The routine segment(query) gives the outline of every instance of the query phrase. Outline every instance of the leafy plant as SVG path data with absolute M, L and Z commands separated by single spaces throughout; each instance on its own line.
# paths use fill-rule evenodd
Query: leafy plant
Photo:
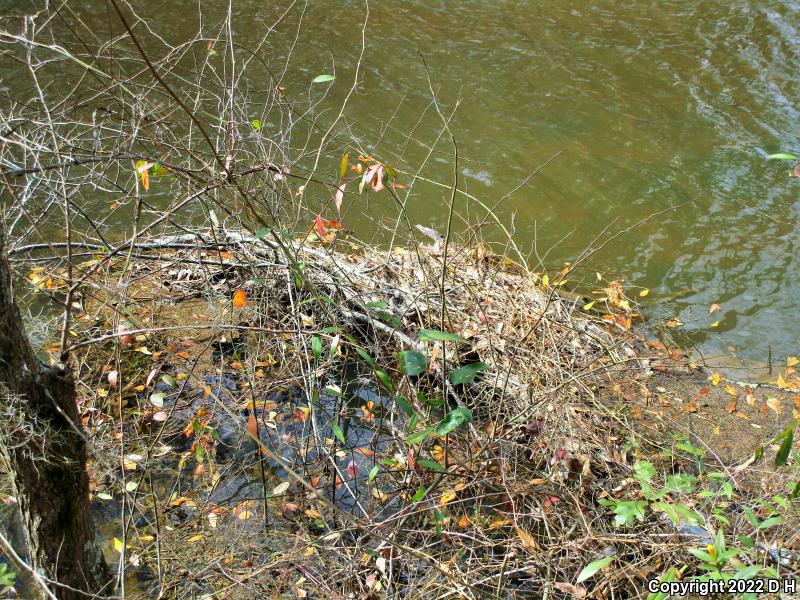
M 16 577 L 16 572 L 11 569 L 6 563 L 0 563 L 0 594 L 4 594 L 10 590 L 14 585 Z

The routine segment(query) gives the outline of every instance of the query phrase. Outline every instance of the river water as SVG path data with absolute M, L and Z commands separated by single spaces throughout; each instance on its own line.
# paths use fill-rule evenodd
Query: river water
M 776 362 L 799 352 L 797 311 L 798 179 L 789 177 L 787 163 L 764 160 L 767 153 L 800 150 L 797 107 L 800 54 L 800 3 L 787 0 L 535 2 L 422 0 L 357 2 L 312 0 L 305 3 L 235 0 L 232 31 L 243 46 L 254 42 L 287 10 L 260 54 L 272 66 L 279 67 L 299 30 L 284 82 L 286 97 L 298 102 L 320 98 L 328 84 L 310 84 L 315 75 L 336 72 L 336 78 L 318 112 L 321 124 L 332 119 L 351 86 L 361 51 L 362 24 L 369 10 L 358 90 L 350 98 L 344 114 L 350 128 L 339 132 L 404 171 L 450 186 L 453 179 L 453 146 L 447 137 L 435 142 L 441 124 L 430 102 L 429 78 L 445 113 L 460 103 L 450 126 L 458 144 L 459 187 L 491 206 L 503 199 L 496 212 L 508 227 L 514 225 L 517 244 L 552 270 L 573 259 L 610 223 L 610 235 L 632 228 L 608 242 L 581 272 L 584 287 L 592 288 L 595 270 L 608 278 L 623 274 L 627 285 L 650 289 L 646 312 L 654 319 L 678 318 L 711 364 L 736 365 L 733 355 L 751 370 L 765 363 L 770 346 Z M 152 0 L 132 3 L 167 44 L 179 44 L 201 31 L 215 37 L 228 3 Z M 445 230 L 449 190 L 417 181 L 406 205 L 411 221 Z M 388 197 L 346 198 L 343 221 L 361 236 L 370 239 L 373 219 L 389 216 L 394 209 Z M 105 32 L 111 17 L 101 3 L 70 3 L 73 11 Z M 147 51 L 157 56 L 166 46 L 151 41 Z M 480 214 L 463 197 L 458 208 Z M 527 175 L 546 162 L 546 166 L 520 188 Z M 648 216 L 682 205 L 633 227 Z M 721 310 L 709 316 L 709 305 L 720 304 Z

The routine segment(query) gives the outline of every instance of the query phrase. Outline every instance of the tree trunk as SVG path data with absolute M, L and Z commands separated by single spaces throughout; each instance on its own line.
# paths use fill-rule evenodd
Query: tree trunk
M 70 372 L 61 366 L 48 367 L 38 360 L 25 333 L 19 310 L 14 299 L 10 266 L 5 251 L 5 231 L 0 222 L 0 451 L 14 486 L 32 565 L 39 573 L 52 582 L 51 591 L 61 600 L 87 600 L 87 593 L 100 593 L 110 582 L 109 572 L 96 542 L 89 500 L 86 439 L 77 410 L 74 382 Z

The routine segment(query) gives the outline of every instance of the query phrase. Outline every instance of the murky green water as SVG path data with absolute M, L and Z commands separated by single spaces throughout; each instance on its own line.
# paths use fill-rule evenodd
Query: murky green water
M 689 204 L 658 216 L 614 239 L 595 255 L 584 275 L 590 284 L 595 272 L 625 274 L 627 284 L 651 288 L 649 313 L 658 317 L 679 316 L 712 362 L 731 354 L 764 364 L 770 344 L 776 360 L 799 351 L 800 323 L 796 320 L 798 186 L 785 165 L 763 160 L 768 152 L 800 150 L 797 107 L 800 65 L 800 3 L 789 1 L 620 2 L 371 1 L 360 84 L 345 113 L 350 128 L 339 134 L 356 140 L 378 157 L 429 179 L 451 184 L 453 168 L 452 147 L 446 137 L 433 147 L 441 123 L 431 107 L 423 56 L 445 113 L 461 102 L 450 127 L 459 144 L 459 187 L 491 204 L 505 197 L 497 211 L 508 226 L 514 223 L 519 244 L 553 268 L 577 256 L 610 222 L 612 235 L 672 205 Z M 332 119 L 355 74 L 366 4 L 358 2 L 271 3 L 236 0 L 233 30 L 242 45 L 254 41 L 289 8 L 261 55 L 277 69 L 303 18 L 285 82 L 287 97 L 299 102 L 321 96 L 324 86 L 309 84 L 314 75 L 336 71 L 337 77 L 320 119 Z M 145 11 L 152 28 L 173 44 L 184 41 L 201 29 L 196 3 L 150 0 Z M 412 221 L 444 230 L 449 192 L 417 181 L 407 204 Z M 373 220 L 394 213 L 388 196 L 346 199 L 345 223 L 369 239 Z M 212 37 L 228 5 L 203 1 L 203 32 Z M 108 12 L 73 2 L 73 8 L 106 32 Z M 530 182 L 516 189 L 529 173 L 555 156 Z M 718 302 L 723 310 L 709 317 L 709 304 Z M 154 44 L 149 50 L 156 55 L 165 47 Z M 475 209 L 464 200 L 459 207 Z

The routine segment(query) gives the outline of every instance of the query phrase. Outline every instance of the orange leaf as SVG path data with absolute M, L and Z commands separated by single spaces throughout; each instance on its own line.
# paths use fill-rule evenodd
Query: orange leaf
M 245 307 L 247 303 L 247 299 L 246 292 L 240 289 L 235 292 L 233 296 L 233 307 L 240 309 Z
M 256 417 L 254 412 L 250 412 L 250 415 L 248 419 L 247 428 L 248 431 L 252 437 L 258 439 L 258 425 Z

